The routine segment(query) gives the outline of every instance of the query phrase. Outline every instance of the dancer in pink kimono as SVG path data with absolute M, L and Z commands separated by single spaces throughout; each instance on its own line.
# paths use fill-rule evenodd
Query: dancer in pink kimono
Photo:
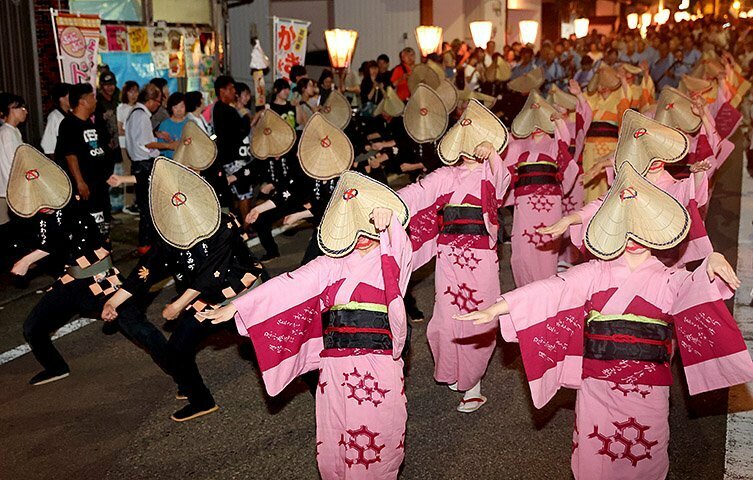
M 572 189 L 578 174 L 578 166 L 568 151 L 570 134 L 560 114 L 534 90 L 529 96 L 525 106 L 512 123 L 512 138 L 505 153 L 505 165 L 513 176 L 514 189 L 508 197 L 508 203 L 514 202 L 515 210 L 512 229 L 512 247 L 511 266 L 516 286 L 522 286 L 536 280 L 546 278 L 556 273 L 561 239 L 541 234 L 536 230 L 557 221 L 562 215 L 562 193 Z
M 427 328 L 427 336 L 435 364 L 434 377 L 437 382 L 448 384 L 451 390 L 466 392 L 457 409 L 465 414 L 476 410 L 488 400 L 481 393 L 481 381 L 496 345 L 496 329 L 485 326 L 476 326 L 453 321 L 452 316 L 458 313 L 466 313 L 490 305 L 500 295 L 499 264 L 496 245 L 499 226 L 497 214 L 510 182 L 510 176 L 497 154 L 503 150 L 507 140 L 507 132 L 500 120 L 476 100 L 471 100 L 459 122 L 447 132 L 439 144 L 438 153 L 443 162 L 450 165 L 436 170 L 417 182 L 402 189 L 398 193 L 408 206 L 411 213 L 410 234 L 413 247 L 413 268 L 417 269 L 436 256 L 434 312 Z
M 216 322 L 226 321 L 234 317 L 239 333 L 252 339 L 267 392 L 275 396 L 300 374 L 317 369 L 321 372 L 316 396 L 317 462 L 322 479 L 396 479 L 404 456 L 405 427 L 407 416 L 401 353 L 405 344 L 407 327 L 403 298 L 411 271 L 411 249 L 404 225 L 408 223 L 408 209 L 389 188 L 355 172 L 344 172 L 318 229 L 318 242 L 326 256 L 318 257 L 295 271 L 279 275 L 224 307 L 203 316 Z
M 706 171 L 712 167 L 709 159 L 696 162 L 690 166 L 691 176 L 682 180 L 677 180 L 665 170 L 665 164 L 671 164 L 685 158 L 690 144 L 687 138 L 679 131 L 668 127 L 633 111 L 626 111 L 623 120 L 623 131 L 617 153 L 621 157 L 631 156 L 631 161 L 647 180 L 668 193 L 688 210 L 690 217 L 690 230 L 686 238 L 675 247 L 657 254 L 666 265 L 681 267 L 688 263 L 704 259 L 714 251 L 707 234 L 701 212 L 707 205 L 709 198 L 708 177 Z M 540 233 L 555 236 L 568 232 L 572 245 L 581 250 L 587 256 L 583 241 L 585 231 L 582 225 L 587 225 L 603 203 L 604 196 L 586 205 L 575 213 L 567 215 L 550 226 L 540 229 Z M 612 178 L 613 167 L 610 167 L 607 177 Z
M 589 224 L 585 244 L 598 259 L 574 267 L 565 272 L 504 294 L 498 303 L 487 309 L 458 317 L 489 325 L 497 316 L 504 339 L 518 342 L 535 407 L 542 408 L 561 387 L 577 389 L 571 464 L 575 479 L 664 479 L 669 469 L 669 392 L 672 381 L 670 365 L 675 346 L 679 349 L 690 395 L 748 382 L 753 378 L 753 362 L 736 323 L 723 302 L 740 284 L 732 268 L 720 254 L 712 252 L 694 272 L 664 266 L 650 250 L 672 247 L 688 233 L 689 215 L 677 201 L 644 179 L 627 163 L 621 169 L 602 207 Z
M 571 80 L 569 84 L 570 95 L 559 89 L 556 85 L 552 87 L 548 101 L 566 115 L 565 122 L 569 131 L 571 140 L 568 150 L 578 167 L 578 173 L 572 188 L 568 191 L 563 191 L 562 210 L 563 215 L 568 215 L 573 213 L 584 206 L 585 195 L 583 177 L 582 158 L 586 134 L 589 130 L 593 115 L 590 106 L 585 98 L 578 82 Z M 568 266 L 576 263 L 581 256 L 578 249 L 569 242 L 569 235 L 567 231 L 561 242 L 559 258 L 559 263 Z

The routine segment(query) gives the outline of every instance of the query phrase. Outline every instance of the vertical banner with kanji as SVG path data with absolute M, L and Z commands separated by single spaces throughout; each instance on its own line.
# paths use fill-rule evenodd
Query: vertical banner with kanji
M 274 62 L 275 78 L 282 78 L 289 79 L 289 73 L 292 66 L 297 65 L 305 65 L 305 59 L 309 22 L 300 20 L 284 18 L 273 17 L 274 47 Z
M 100 19 L 98 15 L 69 14 L 59 13 L 53 10 L 52 19 L 56 34 L 55 38 L 62 81 L 70 84 L 89 83 L 96 87 L 98 58 L 98 50 L 100 39 Z

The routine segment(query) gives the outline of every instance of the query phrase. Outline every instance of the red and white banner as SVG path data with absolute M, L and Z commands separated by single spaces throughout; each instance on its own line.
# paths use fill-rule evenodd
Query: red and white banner
M 96 15 L 70 14 L 60 13 L 53 10 L 52 17 L 61 76 L 61 81 L 72 84 L 85 83 L 91 83 L 96 89 L 98 57 L 98 51 L 100 32 L 100 17 Z
M 282 78 L 289 79 L 289 73 L 292 66 L 300 64 L 305 66 L 305 58 L 308 33 L 308 28 L 311 22 L 285 18 L 273 17 L 274 47 L 274 62 L 275 78 Z

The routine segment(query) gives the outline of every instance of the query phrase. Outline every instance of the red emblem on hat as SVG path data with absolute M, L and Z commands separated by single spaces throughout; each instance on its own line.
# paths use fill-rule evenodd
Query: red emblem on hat
M 423 107 L 424 108 L 420 108 L 419 113 L 421 116 L 425 116 L 428 115 L 429 112 L 427 108 Z
M 266 135 L 270 135 L 272 132 L 271 128 L 267 127 L 265 127 L 263 131 L 263 134 Z
M 30 181 L 35 180 L 39 178 L 39 173 L 37 169 L 32 169 L 25 172 L 25 177 L 27 181 Z
M 346 190 L 343 194 L 343 198 L 346 202 L 354 198 L 358 195 L 358 190 L 354 188 L 353 188 Z
M 179 191 L 172 196 L 171 201 L 172 205 L 176 207 L 180 207 L 186 203 L 187 199 L 186 195 Z
M 472 120 L 468 118 L 464 119 L 460 122 L 460 125 L 464 127 L 472 124 Z
M 183 144 L 187 146 L 191 144 L 192 143 L 192 139 L 191 137 L 187 137 L 183 142 Z
M 620 198 L 623 202 L 624 201 L 628 199 L 632 199 L 637 198 L 638 194 L 637 190 L 633 187 L 632 186 L 624 189 L 620 192 Z
M 647 130 L 645 128 L 641 128 L 637 130 L 636 130 L 633 135 L 635 139 L 637 139 L 647 134 Z
M 332 143 L 327 134 L 327 136 L 326 136 L 320 140 L 320 143 L 323 148 L 328 148 L 330 147 Z

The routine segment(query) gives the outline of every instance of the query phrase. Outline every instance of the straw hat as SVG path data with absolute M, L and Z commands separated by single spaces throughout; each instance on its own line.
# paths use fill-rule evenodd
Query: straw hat
M 685 95 L 677 89 L 670 87 L 666 87 L 662 90 L 658 99 L 654 119 L 663 124 L 690 134 L 695 132 L 702 126 L 702 119 L 692 111 L 693 104 L 692 99 Z
M 600 90 L 605 89 L 611 91 L 617 90 L 621 85 L 621 80 L 616 70 L 610 66 L 604 63 L 602 63 L 592 78 L 587 87 L 587 91 L 590 93 L 594 93 Z
M 619 172 L 603 203 L 587 226 L 584 241 L 588 250 L 597 257 L 608 261 L 621 255 L 629 239 L 648 248 L 663 250 L 671 248 L 680 243 L 689 232 L 690 220 L 687 210 L 673 197 L 654 185 L 638 173 L 631 165 L 627 164 Z
M 509 64 L 501 57 L 497 56 L 492 61 L 489 67 L 486 68 L 484 72 L 484 79 L 488 82 L 503 82 L 509 80 L 511 76 L 512 70 Z
M 444 79 L 436 90 L 436 92 L 441 98 L 447 112 L 452 112 L 456 108 L 459 98 L 459 94 L 458 90 L 450 80 Z
M 483 104 L 486 108 L 490 108 L 497 102 L 497 98 L 480 92 L 467 90 L 459 90 L 458 101 L 469 101 L 473 99 L 477 100 Z
M 185 250 L 210 237 L 218 230 L 220 223 L 220 205 L 213 188 L 201 177 L 187 168 L 164 157 L 158 157 L 155 161 L 151 175 L 149 190 L 149 206 L 155 228 L 163 240 L 174 247 Z
M 441 66 L 438 71 L 427 63 L 415 64 L 408 78 L 408 86 L 411 93 L 415 92 L 418 87 L 422 82 L 434 89 L 438 88 L 444 76 L 443 72 L 441 70 Z
M 557 105 L 571 112 L 576 110 L 578 102 L 578 98 L 574 95 L 561 89 L 555 84 L 553 84 L 550 90 L 547 100 L 550 104 Z
M 717 59 L 719 58 L 705 58 L 697 62 L 696 66 L 691 70 L 690 75 L 696 77 L 709 80 L 713 80 L 725 72 L 724 64 Z
M 493 145 L 496 152 L 501 153 L 507 145 L 508 139 L 507 130 L 500 119 L 475 99 L 471 99 L 462 117 L 453 127 L 449 129 L 439 143 L 437 152 L 443 163 L 450 165 L 457 163 L 461 156 L 473 157 L 475 148 L 484 141 L 488 141 Z
M 681 132 L 647 117 L 633 110 L 625 110 L 620 129 L 617 148 L 615 152 L 615 166 L 618 171 L 628 162 L 639 172 L 645 176 L 653 162 L 658 160 L 667 163 L 673 163 L 682 159 L 686 154 L 689 148 L 688 138 Z
M 551 118 L 552 115 L 557 113 L 554 107 L 550 104 L 541 96 L 537 90 L 533 90 L 528 96 L 527 100 L 524 106 L 512 122 L 511 131 L 514 136 L 520 138 L 525 138 L 533 134 L 537 128 L 549 134 L 555 133 L 555 126 Z
M 72 190 L 70 179 L 63 169 L 40 152 L 28 144 L 22 144 L 16 149 L 10 171 L 6 196 L 9 208 L 17 215 L 23 218 L 30 218 L 43 209 L 61 209 L 71 200 Z
M 344 132 L 332 124 L 320 113 L 315 113 L 308 121 L 302 133 L 298 148 L 298 155 L 301 167 L 308 176 L 320 180 L 327 180 L 338 177 L 342 172 L 349 170 L 353 162 L 354 156 L 353 146 Z
M 701 95 L 711 91 L 714 85 L 712 81 L 686 74 L 681 77 L 678 89 L 681 92 L 687 95 Z
M 539 66 L 529 72 L 512 80 L 507 83 L 507 87 L 511 90 L 521 93 L 526 94 L 533 90 L 538 89 L 543 85 L 545 80 L 543 71 Z
M 325 103 L 321 108 L 320 111 L 331 124 L 342 130 L 344 130 L 348 125 L 351 119 L 352 114 L 350 102 L 346 98 L 339 90 L 333 90 L 329 95 Z
M 348 255 L 355 247 L 359 236 L 365 236 L 372 239 L 379 239 L 379 235 L 371 221 L 370 216 L 374 208 L 379 207 L 391 209 L 395 214 L 403 227 L 407 227 L 410 216 L 408 208 L 396 193 L 384 184 L 354 171 L 348 171 L 343 173 L 335 188 L 317 231 L 317 239 L 319 247 L 328 256 L 338 258 Z
M 410 98 L 406 106 L 404 113 L 404 122 L 405 128 L 409 136 L 417 143 L 425 143 L 434 141 L 438 139 L 443 135 L 447 128 L 448 122 L 448 115 L 441 98 L 437 93 L 425 84 L 420 84 Z
M 215 161 L 217 154 L 217 147 L 213 140 L 193 121 L 187 121 L 183 127 L 180 140 L 173 156 L 174 161 L 194 170 L 199 171 L 205 170 Z
M 621 64 L 617 65 L 617 69 L 620 69 L 624 71 L 628 74 L 635 75 L 639 75 L 644 72 L 643 71 L 641 67 L 637 66 L 627 63 L 619 63 Z
M 252 131 L 251 150 L 255 158 L 260 159 L 265 159 L 271 157 L 279 157 L 286 154 L 294 145 L 296 138 L 296 133 L 292 126 L 278 114 L 270 109 L 266 109 L 262 114 L 257 124 Z
M 385 90 L 385 95 L 382 101 L 378 104 L 372 115 L 376 117 L 383 114 L 393 117 L 402 116 L 405 106 L 404 102 L 400 98 L 392 87 L 387 87 Z

